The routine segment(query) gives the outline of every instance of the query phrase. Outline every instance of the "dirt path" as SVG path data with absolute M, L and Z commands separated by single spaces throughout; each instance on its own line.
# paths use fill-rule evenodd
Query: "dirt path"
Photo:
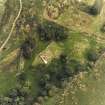
M 12 27 L 8 36 L 4 42 L 1 46 L 0 49 L 0 53 L 1 53 L 3 49 L 10 39 L 12 35 L 13 31 L 15 27 L 15 25 L 21 13 L 22 9 L 22 0 L 19 0 L 20 4 L 20 8 L 18 14 L 15 19 L 12 25 Z

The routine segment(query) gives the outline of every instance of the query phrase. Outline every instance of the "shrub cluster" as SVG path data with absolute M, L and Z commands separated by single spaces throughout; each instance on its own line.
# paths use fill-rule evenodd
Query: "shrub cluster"
M 38 34 L 40 39 L 46 41 L 54 40 L 55 41 L 61 41 L 67 38 L 68 34 L 67 36 L 67 29 L 62 26 L 59 25 L 54 23 L 55 22 L 46 21 L 45 22 L 44 21 L 42 25 L 41 23 L 38 27 Z

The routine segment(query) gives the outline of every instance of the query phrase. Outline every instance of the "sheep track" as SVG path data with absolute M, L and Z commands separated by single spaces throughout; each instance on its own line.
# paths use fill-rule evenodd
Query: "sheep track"
M 8 36 L 4 42 L 1 46 L 0 49 L 0 53 L 1 53 L 3 49 L 6 45 L 10 39 L 12 35 L 13 31 L 15 27 L 15 25 L 21 13 L 23 7 L 22 4 L 22 0 L 19 0 L 20 4 L 20 8 L 18 14 L 15 19 L 12 25 L 12 27 Z

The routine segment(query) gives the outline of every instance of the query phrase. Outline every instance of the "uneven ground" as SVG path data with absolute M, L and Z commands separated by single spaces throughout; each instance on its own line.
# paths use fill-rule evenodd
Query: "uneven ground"
M 56 23 L 56 24 L 64 27 L 68 29 L 68 38 L 63 41 L 57 42 L 54 41 L 50 42 L 46 42 L 40 41 L 36 34 L 37 34 L 35 30 L 31 33 L 32 32 L 28 33 L 35 37 L 35 38 L 37 45 L 36 49 L 33 53 L 31 59 L 27 60 L 20 56 L 19 55 L 21 45 L 27 37 L 29 35 L 21 33 L 18 36 L 16 33 L 16 26 L 11 37 L 9 41 L 6 45 L 2 52 L 0 52 L 0 95 L 4 95 L 9 92 L 9 90 L 16 87 L 18 83 L 16 77 L 19 73 L 24 71 L 26 75 L 28 83 L 29 82 L 30 82 L 31 88 L 30 90 L 33 97 L 37 95 L 36 94 L 38 90 L 37 82 L 40 75 L 41 74 L 37 74 L 37 69 L 36 67 L 40 64 L 44 64 L 44 63 L 40 57 L 40 55 L 46 55 L 49 57 L 47 58 L 48 64 L 46 65 L 50 65 L 51 61 L 55 58 L 59 58 L 60 54 L 64 52 L 68 55 L 69 59 L 75 59 L 81 63 L 82 64 L 86 64 L 88 61 L 86 57 L 86 55 L 89 49 L 95 49 L 99 53 L 100 49 L 104 49 L 105 43 L 105 35 L 100 30 L 100 16 L 93 16 L 80 10 L 76 7 L 75 8 L 75 4 L 71 4 L 70 0 L 68 0 L 68 8 L 67 8 L 55 19 L 50 18 L 47 14 L 46 11 L 46 6 L 48 5 L 47 0 L 22 0 L 23 5 L 23 9 L 22 14 L 21 14 L 19 19 L 21 20 L 21 16 L 27 11 L 36 16 L 35 23 L 38 19 L 41 23 L 45 20 Z M 60 89 L 59 92 L 52 97 L 48 98 L 43 104 L 44 105 L 105 105 L 105 99 L 104 101 L 105 95 L 105 84 L 104 86 L 105 78 L 105 73 L 104 69 L 105 63 L 105 57 L 103 53 L 99 58 L 94 65 L 92 69 L 89 69 L 89 71 L 81 72 L 68 81 L 67 85 L 64 89 Z M 1 0 L 0 1 L 0 16 L 2 13 L 3 19 L 1 16 L 0 19 L 0 47 L 7 37 L 11 29 L 12 23 L 16 16 L 19 10 L 19 0 L 7 0 L 7 4 L 4 6 L 1 2 L 3 1 Z M 91 0 L 88 2 L 89 1 L 85 1 L 91 4 Z M 56 0 L 52 1 L 56 4 Z M 35 27 L 35 25 L 33 29 L 37 28 Z

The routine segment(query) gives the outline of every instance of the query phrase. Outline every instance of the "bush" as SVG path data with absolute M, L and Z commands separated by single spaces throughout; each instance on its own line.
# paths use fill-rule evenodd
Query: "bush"
M 61 54 L 60 56 L 60 60 L 64 65 L 67 61 L 67 56 L 65 54 Z
M 100 30 L 102 31 L 100 32 L 105 32 L 105 24 L 103 24 Z
M 98 58 L 99 57 L 97 52 L 96 51 L 92 51 L 92 50 L 88 52 L 87 57 L 89 61 L 96 62 Z
M 0 97 L 0 105 L 30 105 L 28 104 L 29 100 L 26 100 L 31 96 L 26 93 L 28 92 L 24 92 L 24 96 L 23 93 L 23 92 L 20 88 L 18 89 L 17 88 L 10 90 L 10 91 L 7 95 L 3 96 Z M 32 103 L 32 102 L 31 101 L 31 103 Z
M 92 15 L 98 15 L 98 11 L 95 7 L 94 9 L 94 6 L 90 8 L 89 13 Z
M 11 92 L 10 90 L 9 97 L 14 98 L 15 98 L 19 95 L 17 90 L 15 89 L 14 88 Z
M 86 69 L 85 65 L 78 63 L 77 65 L 76 63 L 75 70 L 75 74 L 79 74 L 77 73 L 82 72 L 86 70 Z
M 48 96 L 52 97 L 53 96 L 56 94 L 52 91 L 54 90 L 49 90 L 48 92 Z
M 59 25 L 54 23 L 55 22 L 46 21 L 44 22 L 43 23 L 39 25 L 37 31 L 38 29 L 39 38 L 44 41 L 51 41 L 49 40 L 60 41 L 66 39 L 68 35 L 67 34 L 67 29 L 62 26 Z
M 17 79 L 20 81 L 25 81 L 26 80 L 26 76 L 24 72 L 23 72 L 21 73 L 17 76 Z
M 21 50 L 22 54 L 24 58 L 29 59 L 31 57 L 32 53 L 32 51 L 33 51 L 35 47 L 35 43 L 33 39 L 29 38 L 27 39 L 26 40 L 23 44 L 22 43 Z
M 37 98 L 38 103 L 43 103 L 44 99 L 44 97 L 40 96 Z

